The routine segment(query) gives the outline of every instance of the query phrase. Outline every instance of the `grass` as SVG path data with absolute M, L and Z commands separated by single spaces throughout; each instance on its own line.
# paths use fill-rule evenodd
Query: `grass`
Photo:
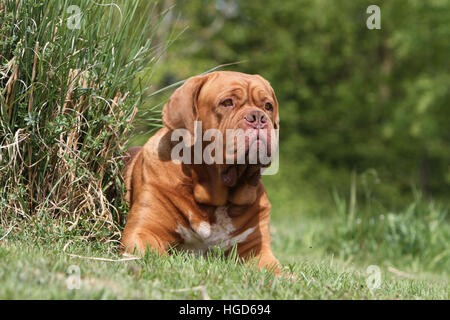
M 197 257 L 184 253 L 175 253 L 167 257 L 150 254 L 138 260 L 120 261 L 91 260 L 87 257 L 117 260 L 124 259 L 119 255 L 118 242 L 103 236 L 99 228 L 96 233 L 87 235 L 83 232 L 84 228 L 69 229 L 65 220 L 47 221 L 35 220 L 35 224 L 24 227 L 15 226 L 10 232 L 5 228 L 1 229 L 0 252 L 0 298 L 13 299 L 204 299 L 449 299 L 449 259 L 447 245 L 449 241 L 449 228 L 447 212 L 419 198 L 407 209 L 392 214 L 395 218 L 387 218 L 381 227 L 372 225 L 368 216 L 378 211 L 365 209 L 366 219 L 352 223 L 349 214 L 342 216 L 346 202 L 337 196 L 338 207 L 327 216 L 290 211 L 297 199 L 292 199 L 290 205 L 279 203 L 277 190 L 273 190 L 273 202 L 272 226 L 271 230 L 273 251 L 287 271 L 298 276 L 295 280 L 274 276 L 269 272 L 257 270 L 232 258 L 225 258 L 222 252 L 217 251 L 206 257 Z M 367 268 L 373 264 L 380 268 L 380 288 L 370 290 L 367 282 L 370 275 Z M 80 289 L 69 289 L 67 282 L 71 275 L 69 267 L 75 265 L 80 269 Z M 420 240 L 413 237 L 418 231 Z M 434 223 L 430 216 L 434 216 L 438 224 Z M 360 216 L 357 209 L 353 215 Z M 361 245 L 361 237 L 366 245 Z M 432 232 L 425 232 L 430 227 Z
M 0 244 L 0 298 L 5 299 L 409 299 L 449 299 L 448 277 L 424 273 L 415 274 L 381 266 L 381 286 L 372 292 L 367 286 L 366 265 L 344 261 L 331 255 L 322 253 L 323 247 L 298 246 L 295 251 L 291 239 L 299 238 L 298 227 L 304 229 L 317 228 L 317 221 L 303 219 L 301 224 L 274 219 L 273 245 L 274 251 L 286 268 L 297 275 L 298 279 L 275 278 L 272 274 L 254 269 L 233 259 L 226 259 L 218 252 L 205 258 L 179 253 L 164 257 L 150 254 L 139 260 L 113 262 L 109 261 L 96 261 L 70 255 L 119 259 L 117 243 L 94 241 L 72 234 L 62 225 L 51 224 L 34 229 L 25 229 L 20 232 L 11 232 Z M 67 283 L 69 277 L 74 275 L 68 271 L 73 264 L 80 268 L 81 284 L 79 289 L 69 289 Z
M 92 226 L 99 224 L 109 226 L 111 235 L 119 232 L 115 225 L 120 222 L 124 208 L 123 185 L 120 173 L 122 166 L 121 160 L 135 116 L 146 94 L 152 69 L 160 54 L 152 40 L 161 17 L 154 11 L 155 3 L 148 1 L 120 1 L 113 5 L 106 1 L 79 1 L 0 0 L 0 224 L 6 225 L 15 220 L 30 221 L 38 216 L 44 219 L 63 218 L 71 220 L 74 228 L 84 219 L 92 221 L 86 232 L 91 232 Z M 81 16 L 76 16 L 69 10 L 71 6 L 78 6 Z M 81 17 L 77 28 L 73 22 L 77 17 Z

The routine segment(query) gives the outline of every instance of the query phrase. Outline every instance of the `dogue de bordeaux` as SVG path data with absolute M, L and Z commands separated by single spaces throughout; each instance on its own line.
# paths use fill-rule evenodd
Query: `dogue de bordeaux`
M 246 151 L 254 142 L 270 144 L 271 134 L 262 139 L 259 133 L 264 128 L 275 132 L 279 127 L 278 102 L 270 83 L 260 76 L 228 71 L 220 71 L 190 78 L 175 91 L 163 109 L 162 118 L 164 126 L 151 137 L 144 146 L 131 148 L 125 161 L 124 177 L 130 209 L 122 240 L 122 252 L 144 254 L 146 250 L 153 250 L 164 255 L 172 248 L 203 254 L 215 246 L 220 246 L 227 252 L 235 245 L 239 257 L 246 261 L 253 258 L 258 267 L 273 270 L 275 274 L 282 274 L 279 263 L 272 253 L 269 227 L 271 206 L 261 179 L 261 168 L 267 166 L 260 163 L 228 164 L 224 163 L 192 164 L 171 160 L 171 151 L 176 143 L 170 137 L 175 129 L 184 129 L 194 134 L 194 121 L 202 121 L 202 130 L 217 129 L 226 137 L 227 129 L 240 129 L 253 132 L 245 141 Z

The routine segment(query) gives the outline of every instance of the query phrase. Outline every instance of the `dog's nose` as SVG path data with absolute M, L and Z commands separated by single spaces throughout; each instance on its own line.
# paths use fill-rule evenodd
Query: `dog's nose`
M 267 118 L 264 112 L 259 110 L 253 110 L 248 113 L 244 118 L 245 123 L 251 127 L 255 128 L 259 128 L 261 129 L 267 127 Z

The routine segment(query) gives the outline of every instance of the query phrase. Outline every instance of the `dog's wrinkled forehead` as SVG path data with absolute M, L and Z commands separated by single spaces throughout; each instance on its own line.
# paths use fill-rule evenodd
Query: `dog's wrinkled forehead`
M 264 109 L 264 105 L 270 103 L 270 117 L 277 130 L 279 121 L 278 110 L 278 104 L 273 90 L 268 81 L 258 75 L 251 75 L 238 72 L 228 71 L 220 71 L 189 78 L 186 82 L 173 93 L 169 100 L 165 105 L 162 112 L 163 124 L 171 130 L 182 128 L 188 129 L 190 132 L 194 132 L 194 121 L 199 120 L 205 121 L 211 128 L 218 125 L 214 122 L 213 118 L 218 119 L 230 118 L 231 115 L 238 115 L 246 109 L 241 107 Z M 233 106 L 227 109 L 219 106 Z M 233 107 L 238 105 L 238 109 Z
M 207 81 L 202 88 L 199 94 L 199 103 L 212 104 L 218 104 L 223 99 L 231 97 L 252 101 L 257 99 L 272 98 L 273 94 L 273 90 L 270 85 L 265 79 L 258 75 L 251 75 L 238 72 L 226 71 L 212 73 Z

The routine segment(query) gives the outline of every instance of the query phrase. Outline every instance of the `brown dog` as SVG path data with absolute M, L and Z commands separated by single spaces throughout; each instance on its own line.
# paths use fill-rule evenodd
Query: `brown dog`
M 266 267 L 280 273 L 279 264 L 271 250 L 269 226 L 270 216 L 270 204 L 260 177 L 262 163 L 226 164 L 189 164 L 172 161 L 171 154 L 175 144 L 170 137 L 175 129 L 185 129 L 194 134 L 194 120 L 202 121 L 202 131 L 217 129 L 226 137 L 228 129 L 243 129 L 250 133 L 244 144 L 247 152 L 252 144 L 266 144 L 269 154 L 274 136 L 268 134 L 264 140 L 260 133 L 261 129 L 279 129 L 278 105 L 274 92 L 269 83 L 260 76 L 225 71 L 189 78 L 182 87 L 177 89 L 163 109 L 163 127 L 141 148 L 130 148 L 124 174 L 127 190 L 127 199 L 131 207 L 122 240 L 123 250 L 131 253 L 135 250 L 142 255 L 148 249 L 164 254 L 170 247 L 203 253 L 215 246 L 220 246 L 228 251 L 236 243 L 238 255 L 246 260 L 253 255 L 260 268 Z M 233 148 L 232 153 L 226 148 L 224 158 L 236 156 L 237 148 Z M 202 151 L 206 144 L 201 144 Z

